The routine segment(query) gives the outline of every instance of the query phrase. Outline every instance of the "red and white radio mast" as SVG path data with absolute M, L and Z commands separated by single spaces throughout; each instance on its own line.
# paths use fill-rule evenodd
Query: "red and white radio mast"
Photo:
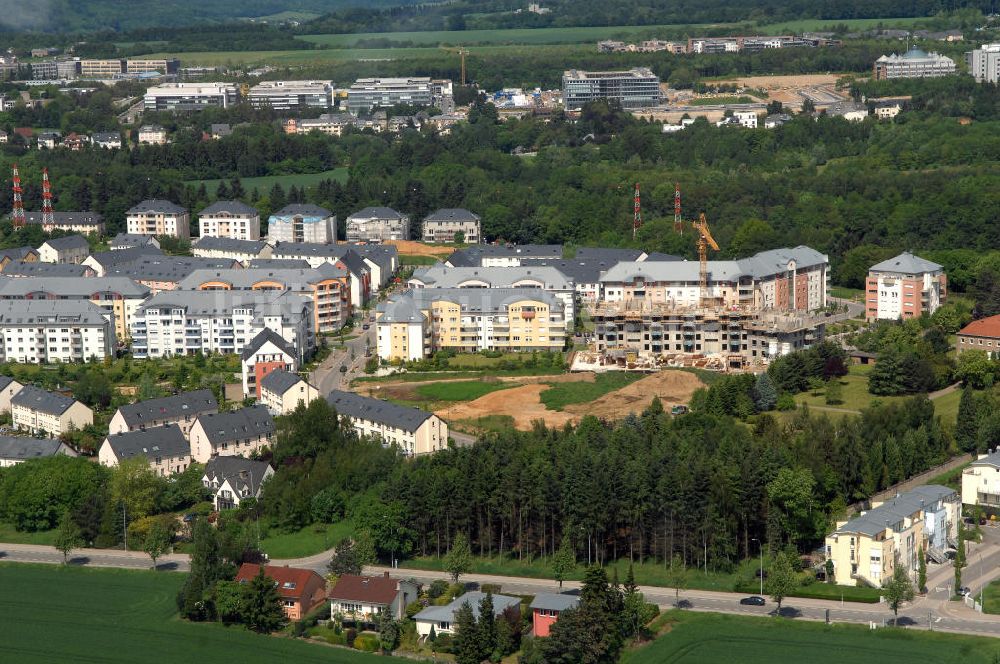
M 43 168 L 42 197 L 42 226 L 44 231 L 49 232 L 54 229 L 54 216 L 53 212 L 51 187 L 49 178 L 47 168 Z
M 17 164 L 13 164 L 12 170 L 13 174 L 13 209 L 11 215 L 12 222 L 15 229 L 25 226 L 26 221 L 22 195 L 23 193 Z

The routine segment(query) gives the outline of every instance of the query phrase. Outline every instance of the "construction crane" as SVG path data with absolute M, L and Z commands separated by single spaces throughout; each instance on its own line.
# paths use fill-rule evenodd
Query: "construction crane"
M 679 234 L 683 232 L 683 223 L 681 213 L 681 196 L 679 183 L 675 183 L 674 204 L 674 231 Z
M 632 237 L 634 241 L 638 231 L 642 225 L 641 212 L 640 187 L 640 184 L 636 182 L 634 189 L 634 215 L 632 231 Z
M 710 246 L 715 252 L 720 250 L 719 246 L 712 236 L 704 213 L 701 213 L 698 221 L 692 221 L 692 226 L 699 234 L 697 246 L 698 248 L 699 260 L 700 294 L 701 306 L 707 306 L 711 304 L 711 298 L 709 294 L 708 285 L 707 251 Z
M 470 53 L 465 47 L 452 48 L 441 46 L 442 49 L 448 52 L 460 55 L 461 65 L 460 81 L 463 88 L 466 84 L 466 56 Z

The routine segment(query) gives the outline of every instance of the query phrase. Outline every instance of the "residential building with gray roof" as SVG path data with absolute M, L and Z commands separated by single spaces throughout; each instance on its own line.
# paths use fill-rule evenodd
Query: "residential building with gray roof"
M 346 241 L 351 242 L 384 242 L 390 240 L 410 240 L 410 220 L 409 216 L 387 207 L 367 207 L 348 216 L 346 220 Z
M 90 301 L 80 300 L 62 300 L 2 299 L 0 303 L 0 360 L 22 363 L 79 362 L 115 356 L 116 347 L 115 325 L 111 317 Z
M 379 439 L 387 446 L 396 446 L 407 456 L 429 454 L 448 447 L 448 425 L 433 413 L 380 400 L 341 390 L 333 390 L 325 398 L 341 417 L 346 417 L 359 436 Z
M 200 463 L 206 463 L 215 456 L 240 456 L 249 457 L 270 445 L 275 431 L 274 420 L 264 405 L 256 405 L 229 412 L 210 413 L 199 416 L 192 428 L 190 438 L 192 459 Z
M 429 243 L 456 242 L 456 234 L 461 233 L 462 242 L 469 244 L 478 244 L 483 241 L 481 216 L 460 208 L 447 208 L 437 210 L 428 215 L 423 222 L 421 236 L 422 240 Z
M 260 239 L 260 219 L 258 210 L 239 201 L 217 201 L 199 212 L 199 237 L 204 238 L 208 237 L 227 238 L 235 240 L 256 241 Z
M 319 243 L 323 244 L 335 242 L 337 238 L 337 218 L 331 211 L 314 205 L 306 204 L 290 204 L 270 216 L 268 222 L 268 241 L 273 245 L 279 242 L 298 242 Z
M 212 458 L 206 463 L 202 483 L 205 488 L 212 493 L 215 510 L 220 510 L 238 508 L 242 500 L 249 498 L 259 499 L 264 482 L 275 473 L 269 463 L 236 456 L 218 456 Z
M 176 424 L 124 432 L 111 433 L 105 438 L 98 452 L 98 459 L 101 464 L 112 468 L 129 459 L 140 457 L 145 459 L 150 469 L 159 476 L 168 476 L 185 471 L 191 462 L 190 444 Z
M 40 440 L 35 438 L 8 436 L 0 436 L 0 468 L 9 467 L 30 460 L 46 458 L 61 455 L 74 457 L 78 455 L 74 450 L 58 439 L 50 439 Z
M 180 206 L 169 201 L 154 199 L 149 199 L 138 204 L 126 212 L 126 218 L 127 232 L 131 234 L 155 236 L 170 236 L 185 240 L 190 239 L 190 216 L 187 210 Z
M 184 392 L 173 395 L 140 401 L 119 407 L 109 422 L 109 432 L 113 434 L 165 426 L 171 424 L 177 425 L 182 434 L 186 438 L 195 419 L 202 414 L 218 412 L 218 403 L 213 393 L 207 389 Z
M 50 392 L 32 385 L 25 385 L 11 400 L 11 414 L 14 427 L 36 435 L 44 434 L 51 438 L 57 438 L 73 429 L 81 429 L 93 423 L 93 413 L 90 408 L 73 398 L 54 392 Z

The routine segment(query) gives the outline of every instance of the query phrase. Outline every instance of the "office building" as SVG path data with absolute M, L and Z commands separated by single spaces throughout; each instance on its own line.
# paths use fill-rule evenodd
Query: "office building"
M 131 74 L 158 72 L 165 75 L 174 75 L 178 74 L 180 67 L 180 63 L 179 59 L 127 59 L 125 65 L 125 72 Z
M 84 59 L 79 61 L 80 69 L 80 77 L 87 79 L 112 79 L 125 72 L 125 61 L 121 59 Z
M 881 262 L 870 268 L 866 283 L 866 319 L 870 321 L 881 319 L 893 320 L 918 318 L 925 313 L 929 315 L 938 309 L 947 297 L 947 279 L 942 266 L 909 253 L 905 252 L 895 257 Z
M 406 78 L 367 78 L 359 79 L 348 89 L 347 105 L 348 111 L 354 115 L 371 113 L 374 109 L 401 105 L 418 106 L 422 107 L 431 106 L 433 102 L 432 84 L 430 77 L 410 77 Z
M 333 90 L 329 81 L 264 81 L 250 88 L 248 98 L 251 105 L 256 108 L 268 108 L 285 111 L 307 108 L 317 108 L 328 109 L 333 106 Z
M 978 83 L 986 82 L 994 84 L 1000 82 L 1000 43 L 983 44 L 977 49 L 966 53 L 966 59 L 970 73 Z
M 134 235 L 169 236 L 186 240 L 190 238 L 190 216 L 187 210 L 180 206 L 165 200 L 150 199 L 142 202 L 127 211 L 126 216 L 127 232 Z
M 237 240 L 256 241 L 260 239 L 260 219 L 258 210 L 239 201 L 217 201 L 204 209 L 199 214 L 199 237 L 209 237 L 228 238 Z
M 268 240 L 272 245 L 281 242 L 310 243 L 318 243 L 322 244 L 335 242 L 337 237 L 336 227 L 337 221 L 335 216 L 329 210 L 310 204 L 289 204 L 269 217 L 268 224 Z
M 928 53 L 915 46 L 902 55 L 883 55 L 876 60 L 873 67 L 874 80 L 885 80 L 901 78 L 923 78 L 947 76 L 956 73 L 956 64 L 951 58 L 935 53 Z
M 149 88 L 144 95 L 144 111 L 188 111 L 201 110 L 207 107 L 215 107 L 228 108 L 236 104 L 239 100 L 239 95 L 236 84 L 218 82 L 214 83 L 166 83 Z
M 563 76 L 563 89 L 564 107 L 568 110 L 578 110 L 587 103 L 603 99 L 620 103 L 622 108 L 630 109 L 654 107 L 659 105 L 661 98 L 659 78 L 648 68 L 636 68 L 626 71 L 591 72 L 576 70 L 566 71 Z

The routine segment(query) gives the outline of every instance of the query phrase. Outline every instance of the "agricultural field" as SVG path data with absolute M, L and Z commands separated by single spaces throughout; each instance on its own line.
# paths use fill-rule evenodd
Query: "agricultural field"
M 237 661 L 243 664 L 270 664 L 276 661 L 336 664 L 362 664 L 386 661 L 384 657 L 319 646 L 296 640 L 258 635 L 238 627 L 183 622 L 177 616 L 175 596 L 185 578 L 181 574 L 22 564 L 0 564 L 0 611 L 4 616 L 4 637 L 0 643 L 0 661 L 17 662 L 21 664 L 61 662 L 95 662 L 132 664 L 142 652 L 141 659 L 149 664 L 206 661 Z
M 1000 642 L 988 638 L 896 629 L 868 630 L 865 626 L 845 625 L 827 626 L 821 623 L 703 613 L 670 611 L 653 623 L 661 635 L 652 643 L 626 653 L 622 660 L 626 664 L 694 664 L 703 662 L 753 664 L 769 664 L 776 661 L 807 662 L 814 664 L 850 664 L 877 661 L 881 664 L 911 664 L 915 662 L 934 662 L 940 664 L 988 664 L 1000 657 Z
M 348 173 L 348 167 L 342 167 L 318 173 L 266 176 L 245 178 L 241 179 L 241 184 L 247 192 L 251 192 L 256 188 L 261 195 L 265 195 L 275 184 L 279 184 L 286 190 L 293 185 L 300 188 L 304 187 L 309 188 L 326 179 L 336 180 L 342 183 L 347 181 Z M 183 184 L 198 187 L 204 183 L 210 198 L 214 199 L 216 190 L 220 182 L 226 182 L 228 187 L 229 179 L 213 179 L 211 180 L 197 180 L 187 181 Z
M 761 34 L 796 34 L 804 32 L 829 30 L 836 26 L 846 25 L 851 31 L 860 31 L 874 28 L 880 25 L 884 28 L 918 28 L 933 19 L 924 17 L 903 17 L 901 18 L 874 18 L 833 20 L 823 19 L 807 19 L 787 21 L 764 24 L 758 24 L 755 29 Z
M 354 528 L 352 523 L 347 520 L 332 524 L 313 524 L 291 533 L 284 533 L 274 532 L 261 539 L 260 548 L 274 560 L 299 558 L 309 556 L 333 548 L 340 540 L 353 534 Z

